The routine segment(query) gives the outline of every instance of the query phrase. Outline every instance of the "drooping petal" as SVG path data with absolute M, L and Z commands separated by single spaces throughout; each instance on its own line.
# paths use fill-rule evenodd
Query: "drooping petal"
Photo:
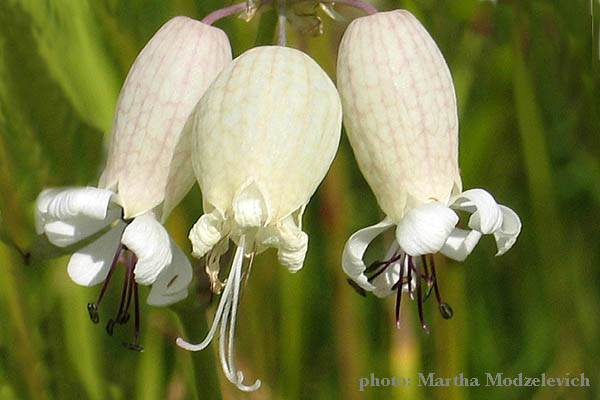
M 269 197 L 263 195 L 263 191 L 253 179 L 249 179 L 247 183 L 242 185 L 234 197 L 232 204 L 235 223 L 241 228 L 252 227 L 262 227 L 268 219 L 268 213 L 269 207 L 265 199 Z
M 216 209 L 213 212 L 202 215 L 192 228 L 188 237 L 192 244 L 192 253 L 195 257 L 199 258 L 203 256 L 223 238 L 224 222 L 223 218 Z
M 93 242 L 74 253 L 70 259 L 67 268 L 68 273 L 71 279 L 76 283 L 83 286 L 93 286 L 105 280 L 110 268 L 112 261 L 119 246 L 121 236 L 126 225 L 121 221 L 116 226 Z
M 137 262 L 134 271 L 136 282 L 143 285 L 149 285 L 155 282 L 155 281 L 164 268 L 172 262 L 173 256 L 171 251 L 170 238 L 164 227 L 151 214 L 145 214 L 135 218 L 125 229 L 121 242 L 137 256 Z
M 192 279 L 193 271 L 188 259 L 174 242 L 170 239 L 171 251 L 173 257 L 172 262 L 163 269 L 154 283 L 147 299 L 148 304 L 156 306 L 164 306 L 172 304 L 185 298 L 188 294 L 187 288 Z
M 362 288 L 368 291 L 373 291 L 375 288 L 368 280 L 364 272 L 367 266 L 364 264 L 363 257 L 370 243 L 379 235 L 386 230 L 392 227 L 395 224 L 387 217 L 377 224 L 362 229 L 354 233 L 348 240 L 344 248 L 342 259 L 342 266 L 345 273 Z
M 482 189 L 477 188 L 468 190 L 458 195 L 451 204 L 451 208 L 466 211 L 472 213 L 468 224 L 471 229 L 474 229 L 484 234 L 492 234 L 502 226 L 503 214 L 498 204 L 490 193 Z
M 304 260 L 306 256 L 308 245 L 308 235 L 295 225 L 292 214 L 277 225 L 277 230 L 279 239 L 278 244 L 278 259 L 282 266 L 287 267 L 290 272 L 294 273 L 300 270 L 303 266 Z
M 114 193 L 108 190 L 91 187 L 82 187 L 80 188 L 58 189 L 47 189 L 41 192 L 36 202 L 36 227 L 39 234 L 45 233 L 52 244 L 61 247 L 65 247 L 75 243 L 97 232 L 110 224 L 120 217 L 121 209 L 115 206 L 108 207 Z
M 431 202 L 409 210 L 400 221 L 396 229 L 396 238 L 402 250 L 412 256 L 436 253 L 441 249 L 455 227 L 458 221 L 458 217 L 455 212 L 441 203 L 437 202 Z
M 472 252 L 474 248 L 480 240 L 482 233 L 474 229 L 472 230 L 466 230 L 458 228 L 454 228 L 454 229 L 441 249 L 440 252 L 448 257 L 458 261 L 464 261 L 468 255 Z
M 511 209 L 503 205 L 499 205 L 503 215 L 503 222 L 501 227 L 497 230 L 494 233 L 498 250 L 495 256 L 500 256 L 509 250 L 514 245 L 521 230 L 522 225 L 519 216 Z

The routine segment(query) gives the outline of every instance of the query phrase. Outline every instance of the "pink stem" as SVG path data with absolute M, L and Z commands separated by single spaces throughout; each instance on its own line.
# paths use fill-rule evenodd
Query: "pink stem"
M 378 13 L 378 11 L 375 7 L 368 3 L 360 0 L 335 0 L 334 3 L 343 4 L 357 8 L 361 9 L 367 13 L 369 15 Z
M 236 13 L 241 12 L 245 10 L 247 6 L 246 1 L 241 3 L 235 4 L 215 11 L 209 14 L 200 21 L 206 24 L 211 25 L 215 22 L 221 19 Z

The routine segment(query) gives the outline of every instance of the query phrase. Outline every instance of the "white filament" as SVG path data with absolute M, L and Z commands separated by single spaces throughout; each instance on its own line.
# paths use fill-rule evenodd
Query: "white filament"
M 227 379 L 238 387 L 241 391 L 253 391 L 258 389 L 261 384 L 261 380 L 256 380 L 254 384 L 250 386 L 243 384 L 244 376 L 242 372 L 236 370 L 234 360 L 234 344 L 235 328 L 239 298 L 245 243 L 245 236 L 241 235 L 235 254 L 228 278 L 226 283 L 211 327 L 205 339 L 200 344 L 192 344 L 186 341 L 181 337 L 176 340 L 177 345 L 189 351 L 200 351 L 207 347 L 213 339 L 217 329 L 220 325 L 219 342 L 219 356 L 222 367 Z M 229 325 L 229 333 L 226 332 Z

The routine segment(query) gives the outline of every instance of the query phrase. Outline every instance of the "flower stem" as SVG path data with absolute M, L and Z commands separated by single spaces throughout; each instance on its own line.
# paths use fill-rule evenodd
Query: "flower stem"
M 333 3 L 339 4 L 343 4 L 360 9 L 364 11 L 369 15 L 373 14 L 378 13 L 378 11 L 375 7 L 368 3 L 360 0 L 337 0 Z
M 278 46 L 286 46 L 286 24 L 287 20 L 286 15 L 286 0 L 278 0 L 277 3 L 278 27 Z
M 246 2 L 241 3 L 235 4 L 215 11 L 209 14 L 200 21 L 204 23 L 210 25 L 219 20 L 226 17 L 243 11 L 248 7 Z

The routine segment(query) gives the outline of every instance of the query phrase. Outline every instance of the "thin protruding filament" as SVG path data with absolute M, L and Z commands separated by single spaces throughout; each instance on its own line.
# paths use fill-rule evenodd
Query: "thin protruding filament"
M 415 270 L 416 278 L 416 291 L 418 312 L 421 325 L 425 332 L 429 333 L 429 330 L 424 320 L 423 310 L 422 287 L 421 273 L 420 268 L 413 263 L 412 256 L 409 261 L 409 268 Z
M 128 265 L 129 285 L 127 302 L 124 311 L 128 316 L 128 310 L 133 292 L 134 304 L 134 330 L 132 343 L 124 343 L 124 346 L 131 350 L 143 352 L 143 347 L 138 343 L 140 328 L 140 321 L 139 302 L 138 287 L 137 282 L 135 282 L 134 270 L 137 262 L 137 257 L 132 254 L 132 257 L 129 262 Z
M 451 319 L 454 313 L 450 305 L 442 301 L 439 291 L 437 283 L 437 277 L 436 272 L 433 255 L 430 255 L 430 261 L 434 288 L 441 315 L 446 319 Z
M 187 342 L 181 338 L 177 338 L 176 344 L 187 350 L 194 351 L 202 350 L 208 346 L 214 337 L 218 327 L 220 327 L 219 334 L 219 357 L 224 372 L 228 380 L 236 385 L 240 390 L 247 391 L 253 391 L 259 388 L 261 384 L 260 380 L 256 380 L 254 384 L 250 386 L 243 384 L 244 376 L 242 372 L 236 370 L 234 360 L 234 346 L 235 326 L 237 315 L 237 310 L 239 303 L 239 297 L 245 245 L 245 236 L 241 235 L 234 257 L 231 269 L 210 330 L 204 340 L 200 343 L 195 345 Z
M 396 301 L 395 315 L 396 323 L 397 328 L 400 329 L 401 324 L 400 319 L 400 314 L 402 294 L 403 289 L 402 285 L 404 269 L 404 265 L 406 260 L 406 256 L 401 259 L 400 263 L 399 278 L 396 287 L 397 292 Z
M 101 290 L 98 298 L 95 303 L 88 303 L 87 307 L 91 320 L 95 323 L 99 323 L 98 308 L 103 297 L 106 291 L 115 270 L 121 254 L 123 248 L 123 244 L 119 243 L 111 264 L 110 268 Z

